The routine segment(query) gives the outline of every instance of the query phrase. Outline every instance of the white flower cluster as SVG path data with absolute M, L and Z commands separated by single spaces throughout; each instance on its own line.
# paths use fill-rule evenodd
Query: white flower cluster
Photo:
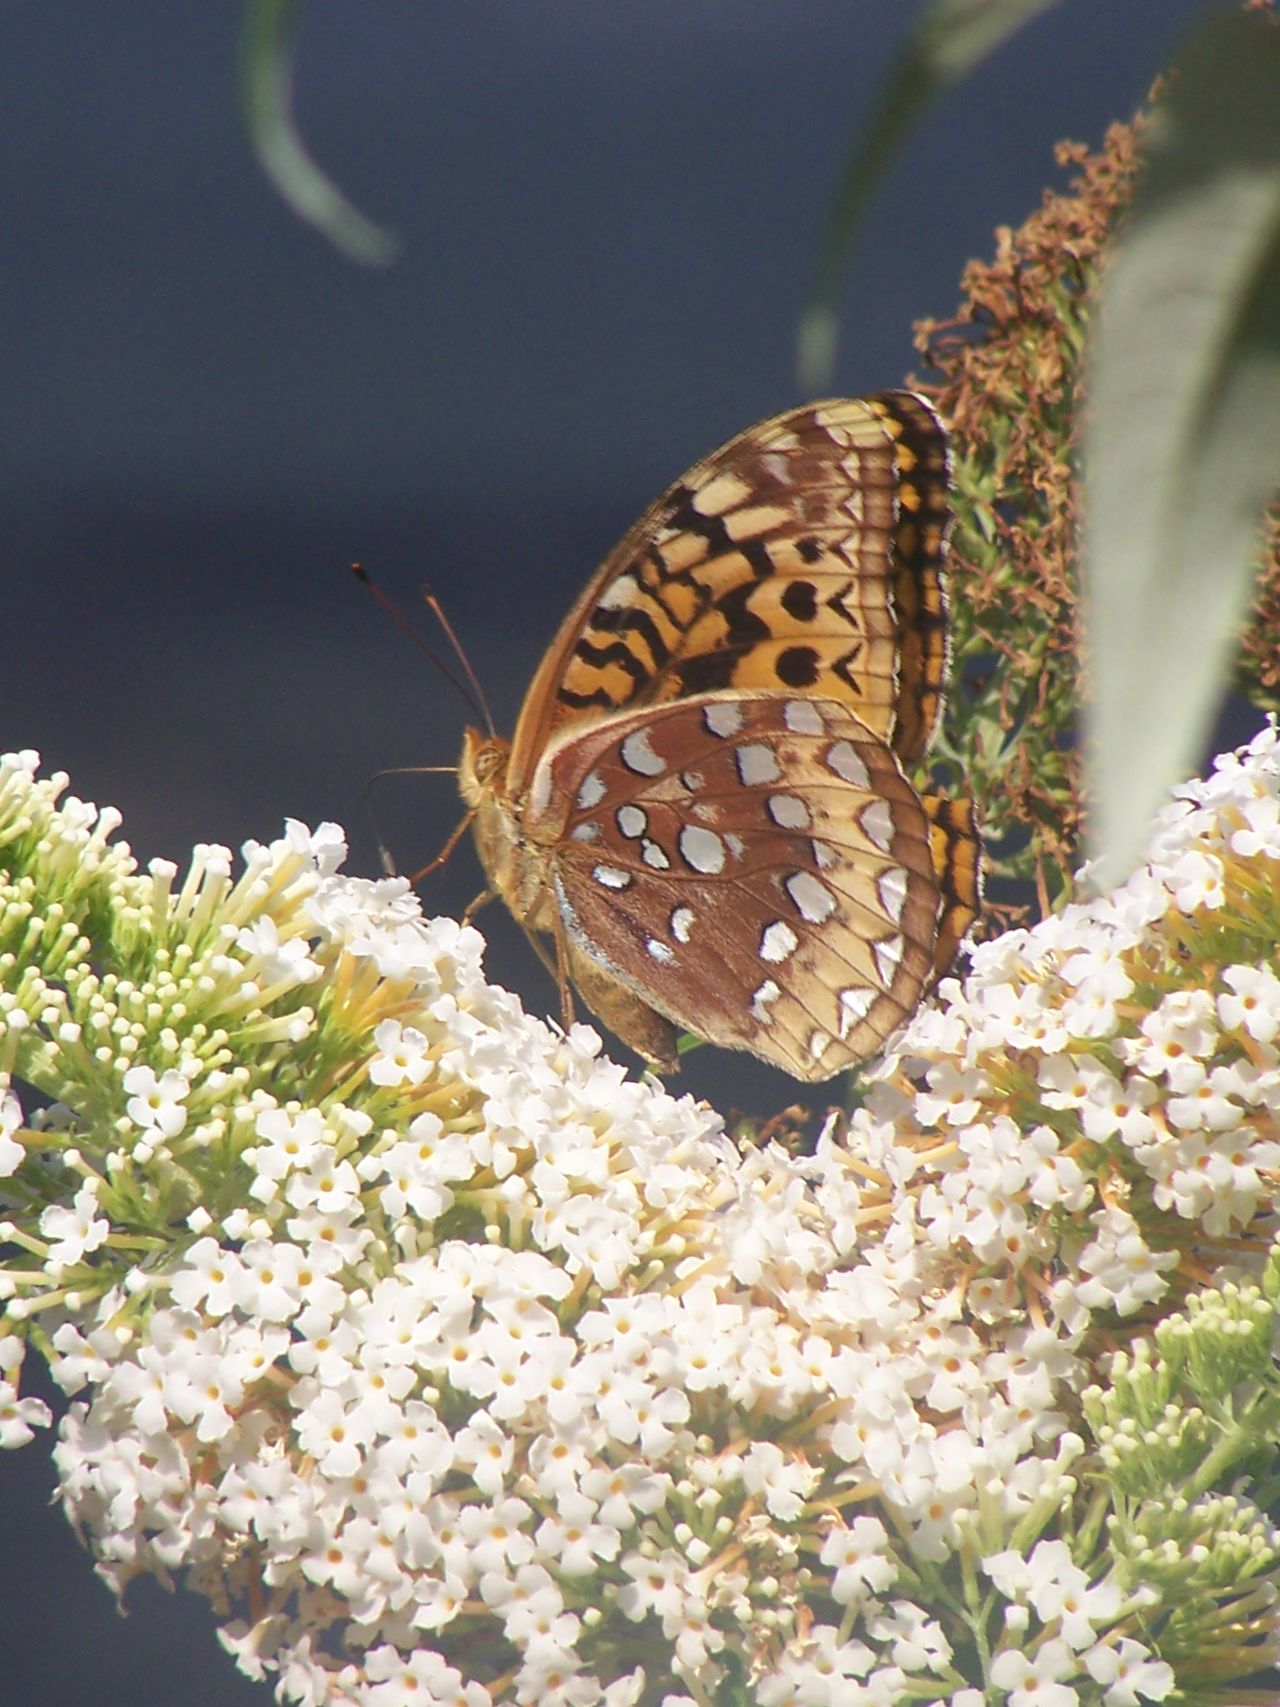
M 0 1275 L 11 1337 L 0 1339 L 0 1442 L 18 1445 L 45 1416 L 17 1393 L 20 1335 L 40 1343 L 72 1404 L 57 1451 L 64 1501 L 113 1585 L 181 1572 L 227 1614 L 222 1637 L 249 1675 L 277 1677 L 281 1699 L 321 1707 L 680 1707 L 717 1701 L 808 1707 L 925 1702 L 1124 1706 L 1169 1695 L 1175 1672 L 1141 1637 L 1158 1596 L 1093 1539 L 1074 1552 L 1067 1520 L 1088 1454 L 1077 1399 L 1121 1323 L 1261 1262 L 1246 1234 L 1271 1213 L 1280 1158 L 1280 982 L 1258 944 L 1275 944 L 1280 866 L 1280 744 L 1270 730 L 1164 815 L 1150 868 L 1116 893 L 978 949 L 972 976 L 914 1019 L 863 1110 L 826 1128 L 813 1157 L 735 1146 L 706 1107 L 623 1076 L 581 1026 L 563 1038 L 482 979 L 477 932 L 421 918 L 402 882 L 346 879 L 333 827 L 250 848 L 238 882 L 223 850 L 202 849 L 180 890 L 171 866 L 136 874 L 91 811 L 36 778 L 30 754 L 0 762 L 0 866 L 13 859 L 0 900 L 0 1066 L 57 1091 L 68 1110 L 26 1128 L 10 1094 L 0 1116 L 0 1169 L 45 1206 L 5 1227 L 17 1256 Z M 58 955 L 2 950 L 37 912 Z M 987 1634 L 975 1647 L 954 1617 L 960 1572 Z

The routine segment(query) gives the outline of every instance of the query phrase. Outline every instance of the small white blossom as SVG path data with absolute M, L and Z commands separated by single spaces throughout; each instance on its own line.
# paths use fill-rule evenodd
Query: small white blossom
M 39 1220 L 40 1233 L 50 1242 L 47 1261 L 51 1273 L 56 1276 L 78 1264 L 103 1245 L 111 1230 L 110 1222 L 101 1212 L 99 1205 L 99 1188 L 97 1182 L 86 1181 L 76 1193 L 71 1207 L 52 1205 L 43 1211 Z
M 1099 1644 L 1082 1657 L 1092 1678 L 1104 1687 L 1104 1700 L 1108 1707 L 1137 1707 L 1139 1699 L 1162 1701 L 1173 1691 L 1176 1680 L 1174 1670 L 1165 1662 L 1154 1659 L 1147 1647 L 1127 1637 L 1121 1637 L 1113 1644 Z
M 151 1067 L 141 1065 L 130 1069 L 123 1075 L 123 1088 L 129 1095 L 127 1110 L 130 1119 L 142 1130 L 157 1133 L 168 1139 L 177 1136 L 184 1129 L 188 1117 L 185 1101 L 191 1089 L 188 1079 L 175 1069 L 167 1069 L 159 1078 Z
M 23 1145 L 15 1140 L 12 1135 L 22 1127 L 22 1111 L 17 1098 L 0 1076 L 0 1178 L 8 1177 L 15 1173 L 25 1160 L 26 1151 Z
M 1011 1707 L 1075 1707 L 1079 1700 L 1078 1692 L 1062 1680 L 1078 1676 L 1077 1659 L 1068 1644 L 1059 1640 L 1041 1642 L 1032 1655 L 1021 1649 L 1007 1649 L 996 1656 L 990 1668 L 991 1681 L 1005 1692 Z

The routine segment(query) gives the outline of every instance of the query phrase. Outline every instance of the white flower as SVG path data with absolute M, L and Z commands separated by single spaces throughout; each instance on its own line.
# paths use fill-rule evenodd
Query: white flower
M 1139 1699 L 1164 1700 L 1174 1688 L 1176 1680 L 1174 1671 L 1166 1662 L 1155 1660 L 1147 1647 L 1127 1637 L 1121 1637 L 1113 1643 L 1100 1644 L 1082 1656 L 1090 1675 L 1106 1689 L 1103 1698 L 1108 1707 L 1136 1707 Z
M 842 1525 L 831 1528 L 823 1544 L 820 1556 L 821 1564 L 836 1570 L 831 1584 L 833 1597 L 840 1605 L 848 1605 L 882 1592 L 892 1584 L 898 1573 L 897 1564 L 886 1551 L 888 1535 L 880 1521 L 872 1517 L 859 1517 L 846 1527 Z
M 34 1397 L 20 1398 L 12 1382 L 0 1379 L 0 1449 L 11 1449 L 23 1446 L 33 1437 L 35 1429 L 49 1427 L 53 1420 L 52 1414 L 47 1404 Z
M 1092 1309 L 1112 1308 L 1122 1315 L 1132 1313 L 1144 1303 L 1161 1296 L 1167 1287 L 1162 1273 L 1177 1266 L 1177 1251 L 1156 1251 L 1147 1244 L 1133 1218 L 1121 1208 L 1115 1207 L 1096 1212 L 1090 1219 L 1097 1230 L 1096 1238 L 1081 1251 L 1078 1262 L 1088 1278 L 1077 1287 L 1077 1297 Z
M 111 1223 L 101 1212 L 99 1205 L 99 1185 L 97 1181 L 87 1181 L 78 1189 L 71 1207 L 52 1205 L 41 1213 L 39 1221 L 40 1232 L 49 1242 L 47 1261 L 51 1274 L 58 1277 L 67 1269 L 75 1266 L 103 1245 L 111 1230 Z
M 805 1500 L 819 1481 L 820 1471 L 798 1459 L 785 1455 L 774 1442 L 754 1442 L 743 1456 L 742 1480 L 751 1492 L 761 1496 L 772 1515 L 784 1522 L 794 1521 L 803 1512 Z
M 185 1100 L 192 1089 L 188 1079 L 175 1069 L 169 1068 L 159 1078 L 151 1067 L 140 1065 L 126 1071 L 122 1081 L 124 1090 L 128 1093 L 127 1112 L 134 1124 L 144 1131 L 158 1133 L 166 1139 L 175 1138 L 183 1129 L 188 1118 Z
M 396 1020 L 385 1020 L 375 1029 L 374 1038 L 378 1052 L 370 1062 L 369 1077 L 376 1085 L 395 1086 L 406 1082 L 413 1085 L 421 1084 L 432 1066 L 428 1054 L 428 1040 L 422 1032 L 412 1027 L 406 1027 Z
M 265 983 L 288 986 L 312 981 L 321 975 L 321 966 L 309 955 L 307 939 L 300 936 L 285 940 L 281 939 L 277 922 L 268 914 L 237 932 L 236 944 L 250 959 L 253 975 Z
M 26 1149 L 11 1136 L 22 1127 L 22 1111 L 17 1098 L 9 1088 L 4 1078 L 0 1074 L 0 1179 L 15 1174 L 26 1158 Z
M 1245 1029 L 1250 1037 L 1261 1043 L 1271 1043 L 1280 1031 L 1280 979 L 1269 968 L 1234 965 L 1224 969 L 1222 979 L 1232 993 L 1218 996 L 1218 1011 L 1222 1025 L 1229 1030 Z
M 1178 990 L 1165 997 L 1158 1008 L 1143 1019 L 1139 1028 L 1145 1043 L 1125 1049 L 1133 1066 L 1153 1080 L 1163 1074 L 1173 1092 L 1198 1083 L 1202 1059 L 1210 1055 L 1218 1043 L 1214 997 L 1204 990 Z
M 1245 827 L 1232 832 L 1229 839 L 1233 852 L 1245 858 L 1264 857 L 1274 860 L 1280 858 L 1280 798 L 1273 794 L 1242 801 L 1237 809 L 1245 821 Z
M 209 1236 L 196 1241 L 187 1252 L 182 1264 L 175 1272 L 170 1285 L 170 1292 L 174 1302 L 185 1308 L 204 1312 L 216 1319 L 238 1307 L 252 1303 L 249 1278 L 240 1257 Z
M 1043 1624 L 1049 1625 L 1056 1622 L 1064 1639 L 1072 1649 L 1082 1649 L 1094 1641 L 1094 1624 L 1110 1624 L 1125 1597 L 1114 1583 L 1101 1583 L 1090 1586 L 1087 1576 L 1074 1562 L 1065 1543 L 1061 1541 L 1039 1541 L 1028 1562 L 1026 1595 Z
M 329 1141 L 326 1136 L 324 1117 L 319 1109 L 292 1111 L 272 1106 L 257 1114 L 254 1129 L 264 1142 L 245 1148 L 244 1157 L 253 1166 L 260 1179 L 276 1183 L 292 1171 L 310 1168 L 322 1154 Z M 256 1190 L 255 1195 L 274 1197 L 272 1190 L 266 1193 Z
M 1007 1649 L 995 1657 L 990 1668 L 991 1681 L 1006 1692 L 1010 1707 L 1075 1707 L 1079 1700 L 1078 1692 L 1060 1680 L 1078 1675 L 1077 1659 L 1068 1644 L 1059 1640 L 1041 1642 L 1032 1655 L 1018 1649 Z
M 1222 908 L 1225 900 L 1222 863 L 1219 858 L 1193 849 L 1181 853 L 1169 865 L 1164 875 L 1164 880 L 1171 892 L 1178 907 L 1185 913 L 1193 913 L 1202 907 L 1214 909 Z

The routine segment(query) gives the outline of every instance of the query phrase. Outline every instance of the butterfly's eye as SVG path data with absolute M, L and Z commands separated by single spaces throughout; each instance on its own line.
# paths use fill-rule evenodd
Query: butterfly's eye
M 477 745 L 472 752 L 471 759 L 472 768 L 477 781 L 483 784 L 491 783 L 505 768 L 509 750 L 505 743 L 488 739 Z

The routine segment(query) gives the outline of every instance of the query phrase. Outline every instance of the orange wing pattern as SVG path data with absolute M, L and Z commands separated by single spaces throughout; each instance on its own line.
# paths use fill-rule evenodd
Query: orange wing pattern
M 889 392 L 859 400 L 836 400 L 798 408 L 753 427 L 695 466 L 648 510 L 601 567 L 564 623 L 533 681 L 515 734 L 509 784 L 514 794 L 526 786 L 538 753 L 552 740 L 622 709 L 737 688 L 812 694 L 846 704 L 908 764 L 923 756 L 937 719 L 948 658 L 942 564 L 950 518 L 945 434 L 929 406 L 910 392 Z

